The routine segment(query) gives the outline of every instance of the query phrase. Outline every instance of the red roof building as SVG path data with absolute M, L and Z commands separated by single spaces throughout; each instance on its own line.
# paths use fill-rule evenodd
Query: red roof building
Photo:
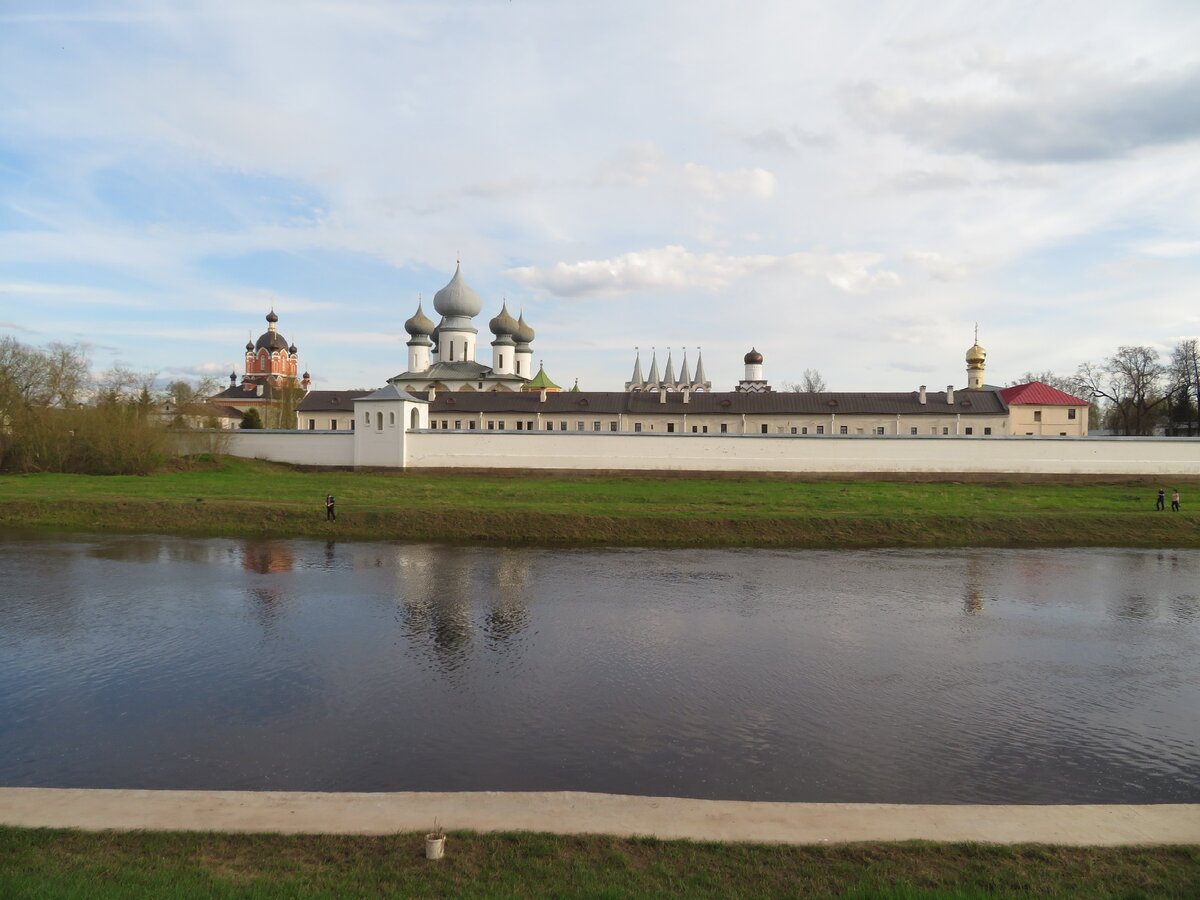
M 1074 396 L 1040 382 L 1035 381 L 1024 384 L 1001 389 L 999 393 L 1004 401 L 1008 405 L 1087 406 L 1089 401 Z

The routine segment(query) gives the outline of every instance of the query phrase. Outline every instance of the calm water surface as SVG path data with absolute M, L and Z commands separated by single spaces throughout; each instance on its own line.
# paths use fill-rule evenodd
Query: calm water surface
M 529 551 L 410 545 L 9 534 L 0 535 L 0 785 L 319 790 L 583 790 L 736 799 L 914 802 L 1199 802 L 1200 792 L 1200 552 L 1111 550 L 962 551 Z

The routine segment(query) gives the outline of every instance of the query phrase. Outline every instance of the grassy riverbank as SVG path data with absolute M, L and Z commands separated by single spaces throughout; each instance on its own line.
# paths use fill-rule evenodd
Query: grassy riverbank
M 1180 514 L 1153 510 L 1157 482 L 1096 483 L 933 483 L 771 479 L 756 477 L 666 477 L 650 475 L 514 475 L 311 472 L 257 461 L 226 458 L 222 462 L 148 476 L 0 475 L 0 526 L 133 533 L 142 532 L 216 536 L 378 539 L 545 546 L 778 547 L 1087 546 L 1200 547 L 1200 520 L 1194 509 L 1200 483 L 1163 483 L 1184 491 L 1185 509 Z M 338 521 L 326 523 L 322 500 L 329 491 L 337 496 Z
M 27 897 L 342 897 L 346 896 L 563 897 L 763 897 L 786 896 L 922 897 L 1081 896 L 1094 897 L 1194 897 L 1200 894 L 1200 847 L 1102 848 L 909 843 L 796 846 L 701 843 L 581 836 L 451 833 L 444 861 L 426 862 L 420 834 L 373 837 L 88 832 L 0 828 L 0 895 Z

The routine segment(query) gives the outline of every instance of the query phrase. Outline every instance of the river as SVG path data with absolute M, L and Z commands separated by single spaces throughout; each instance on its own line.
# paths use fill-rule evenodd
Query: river
M 526 550 L 401 544 L 6 533 L 0 539 L 0 786 L 312 790 L 578 790 L 727 799 L 925 803 L 1200 803 L 1200 551 L 1124 549 L 876 551 L 642 550 Z

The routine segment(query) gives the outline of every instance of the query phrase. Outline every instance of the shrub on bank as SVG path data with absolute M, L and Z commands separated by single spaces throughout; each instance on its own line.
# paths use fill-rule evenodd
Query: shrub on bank
M 0 431 L 0 470 L 20 472 L 55 472 L 89 474 L 148 474 L 162 467 L 171 456 L 167 433 L 162 425 L 140 407 L 114 403 L 68 409 L 46 408 L 28 408 L 15 411 Z

